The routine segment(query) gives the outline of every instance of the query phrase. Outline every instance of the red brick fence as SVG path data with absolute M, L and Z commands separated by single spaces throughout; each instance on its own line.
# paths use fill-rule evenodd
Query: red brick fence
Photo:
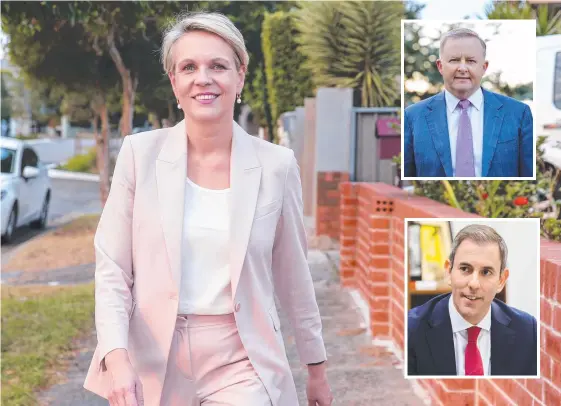
M 322 231 L 329 235 L 338 230 L 341 258 L 340 274 L 343 285 L 357 289 L 368 303 L 370 315 L 370 327 L 374 338 L 391 341 L 396 349 L 404 349 L 404 218 L 479 218 L 424 197 L 412 196 L 398 188 L 383 184 L 345 182 L 343 176 L 329 175 L 318 186 L 318 199 L 321 194 L 321 185 L 331 192 L 329 199 L 318 202 L 318 234 Z M 536 406 L 561 405 L 561 244 L 542 239 L 541 244 L 541 379 L 505 379 L 481 380 L 449 379 L 445 380 L 431 379 L 418 380 L 436 405 L 462 405 L 493 406 L 497 405 Z M 339 215 L 340 222 L 338 228 L 326 221 L 327 213 Z M 339 197 L 332 192 L 332 183 L 339 183 Z M 333 206 L 334 200 L 338 200 L 340 204 L 338 210 Z

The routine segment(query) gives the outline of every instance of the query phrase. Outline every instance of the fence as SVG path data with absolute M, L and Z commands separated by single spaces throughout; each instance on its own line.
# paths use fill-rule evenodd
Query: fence
M 388 342 L 399 356 L 403 359 L 404 337 L 404 218 L 456 218 L 477 217 L 424 197 L 412 196 L 391 185 L 343 182 L 339 187 L 341 193 L 340 224 L 341 281 L 346 286 L 356 288 L 368 304 L 370 329 L 374 338 Z M 541 341 L 540 345 L 541 379 L 508 379 L 478 380 L 452 379 L 424 379 L 418 380 L 436 405 L 471 405 L 490 406 L 494 405 L 547 406 L 561 404 L 561 244 L 542 239 L 540 268 L 541 276 Z
M 91 147 L 95 147 L 95 138 L 88 138 L 78 137 L 73 139 L 69 138 L 43 139 L 29 140 L 25 142 L 33 147 L 42 162 L 47 164 L 54 163 L 61 163 L 66 161 L 76 155 L 87 153 Z M 109 143 L 110 147 L 110 156 L 115 158 L 120 149 L 122 142 L 122 138 L 111 138 Z
M 400 108 L 353 108 L 351 112 L 351 148 L 350 179 L 354 181 L 369 182 L 382 182 L 392 184 L 396 175 L 392 170 L 392 157 L 399 154 L 400 148 L 400 142 L 399 129 L 396 129 L 396 135 L 390 138 L 382 139 L 378 133 L 377 124 L 379 119 L 396 118 Z

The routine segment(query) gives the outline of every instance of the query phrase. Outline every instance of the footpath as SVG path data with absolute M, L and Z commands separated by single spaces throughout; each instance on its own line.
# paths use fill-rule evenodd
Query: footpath
M 398 406 L 423 406 L 424 402 L 415 393 L 411 381 L 404 379 L 401 362 L 384 348 L 373 345 L 361 312 L 349 290 L 340 285 L 338 268 L 339 254 L 332 246 L 312 237 L 310 247 L 322 249 L 310 249 L 308 259 L 323 324 L 323 336 L 328 357 L 328 377 L 335 399 L 334 406 L 370 406 L 375 405 Z M 66 369 L 58 373 L 58 383 L 38 395 L 40 405 L 67 406 L 107 406 L 107 401 L 87 391 L 82 387 L 96 343 L 95 330 L 75 343 L 75 349 L 65 360 Z M 78 284 L 92 282 L 94 275 L 95 263 L 41 272 L 3 275 L 2 282 L 11 285 L 46 284 Z M 279 305 L 279 313 L 288 357 L 294 376 L 301 406 L 307 406 L 306 391 L 307 371 L 301 367 L 290 325 Z
M 347 289 L 340 287 L 336 265 L 338 252 L 311 250 L 308 258 L 315 286 L 316 295 L 323 323 L 323 335 L 328 356 L 328 377 L 335 399 L 334 405 L 357 406 L 385 405 L 390 406 L 422 406 L 423 402 L 415 394 L 409 381 L 403 378 L 403 372 L 396 357 L 382 348 L 373 346 L 371 337 L 367 333 L 361 314 Z M 84 390 L 82 386 L 96 342 L 95 331 L 75 344 L 76 349 L 68 361 L 68 369 L 60 373 L 61 382 L 39 395 L 40 405 L 67 406 L 107 406 L 106 401 Z M 300 365 L 293 336 L 288 322 L 281 308 L 280 315 L 287 352 L 297 386 L 301 406 L 307 405 L 306 394 L 306 381 L 307 373 Z M 49 277 L 61 284 L 92 281 L 92 266 L 82 266 L 41 275 L 37 281 L 26 280 L 22 283 L 49 283 Z

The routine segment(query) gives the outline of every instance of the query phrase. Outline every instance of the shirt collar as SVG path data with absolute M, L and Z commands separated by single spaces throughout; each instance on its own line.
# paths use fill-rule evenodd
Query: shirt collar
M 453 302 L 452 296 L 450 296 L 448 305 L 452 328 L 453 333 L 464 331 L 473 326 L 473 325 L 464 319 L 457 310 Z M 476 326 L 486 331 L 490 331 L 491 323 L 491 306 L 487 313 L 484 317 Z
M 448 91 L 444 90 L 447 109 L 449 113 L 452 113 L 457 107 L 460 100 L 455 96 Z M 483 101 L 483 94 L 480 86 L 468 99 L 471 103 L 477 110 L 481 110 L 482 105 Z

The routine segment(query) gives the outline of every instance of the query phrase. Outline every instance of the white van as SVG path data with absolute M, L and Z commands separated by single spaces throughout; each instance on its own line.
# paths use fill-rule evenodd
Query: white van
M 532 106 L 532 112 L 535 123 L 536 132 L 536 136 L 547 136 L 547 141 L 543 144 L 544 160 L 548 163 L 558 168 L 561 168 L 561 35 L 550 35 L 536 37 L 537 55 L 536 67 L 537 79 L 534 88 L 534 92 Z

